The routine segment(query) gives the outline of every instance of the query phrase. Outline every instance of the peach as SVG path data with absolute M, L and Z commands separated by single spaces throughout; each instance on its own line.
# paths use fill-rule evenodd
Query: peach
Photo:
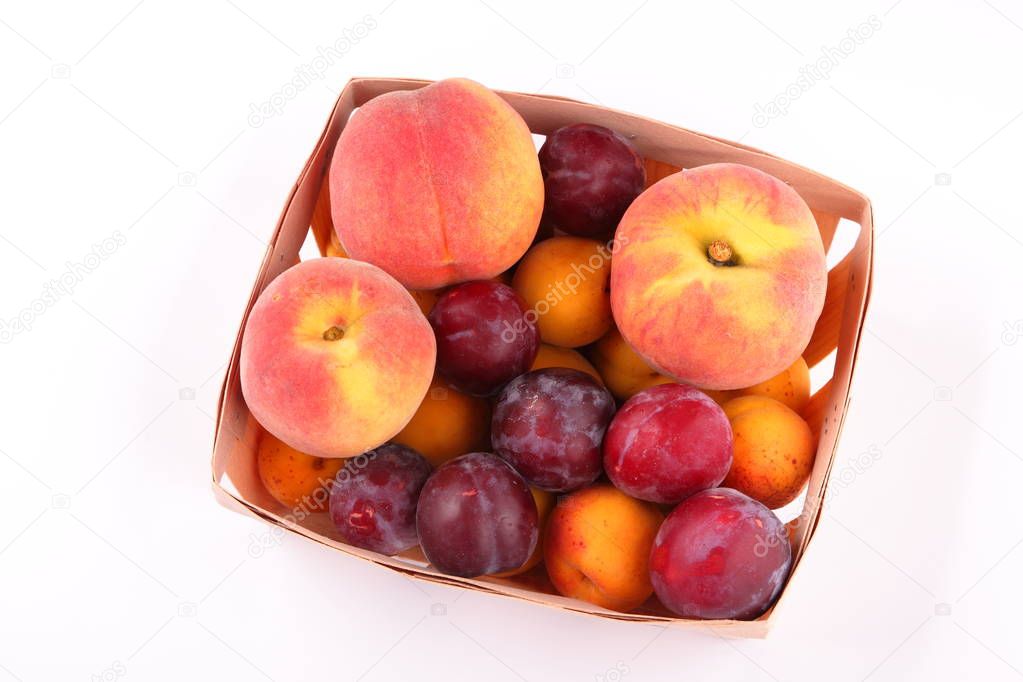
M 511 577 L 528 571 L 543 561 L 543 552 L 546 524 L 551 512 L 555 506 L 556 498 L 554 494 L 535 487 L 529 486 L 537 509 L 539 524 L 539 537 L 535 548 L 529 559 L 517 569 L 501 573 L 492 574 L 496 577 Z
M 654 369 L 637 353 L 630 347 L 616 328 L 612 327 L 590 350 L 590 356 L 605 384 L 615 397 L 621 400 L 625 400 L 642 390 L 655 385 L 674 382 L 674 380 L 661 374 Z
M 439 379 L 435 379 L 415 414 L 405 427 L 392 440 L 419 451 L 435 468 L 457 456 L 475 451 L 488 451 L 490 447 L 490 406 L 488 401 L 458 391 Z
M 551 581 L 560 594 L 593 603 L 612 610 L 629 611 L 639 606 L 649 598 L 653 590 L 648 569 L 650 552 L 663 516 L 656 506 L 632 498 L 610 485 L 594 485 L 571 494 L 559 501 L 548 522 L 545 539 L 544 560 Z
M 543 207 L 543 180 L 530 131 L 518 113 L 499 96 L 478 83 L 465 79 L 449 79 L 415 90 L 390 92 L 373 98 L 352 115 L 338 139 L 330 169 L 330 195 L 333 221 L 343 248 L 350 257 L 375 264 L 412 289 L 434 289 L 460 282 L 495 277 L 513 265 L 534 241 Z
M 603 380 L 598 372 L 591 363 L 586 360 L 580 353 L 572 349 L 559 347 L 548 344 L 541 343 L 536 357 L 529 371 L 553 367 L 563 367 L 578 370 L 588 374 L 603 385 Z
M 787 369 L 805 349 L 823 307 L 827 277 L 824 249 L 814 216 L 797 192 L 780 180 L 751 167 L 723 162 L 685 170 L 663 179 L 645 191 L 630 207 L 618 227 L 611 279 L 611 301 L 615 322 L 624 337 L 655 369 L 684 382 L 715 390 L 739 389 L 765 381 Z
M 772 398 L 777 400 L 796 412 L 800 412 L 807 404 L 810 398 L 810 378 L 809 371 L 806 361 L 800 356 L 794 363 L 781 373 L 761 383 L 736 391 L 734 397 L 756 395 Z
M 723 407 L 733 430 L 733 458 L 732 465 L 722 485 L 742 492 L 772 509 L 782 507 L 796 498 L 809 478 L 815 455 L 815 440 L 807 423 L 794 411 L 777 400 L 762 396 L 743 396 L 727 402 Z
M 595 240 L 570 236 L 559 236 L 540 242 L 530 249 L 516 268 L 512 284 L 536 317 L 542 341 L 562 347 L 577 347 L 591 343 L 601 337 L 611 326 L 612 318 L 607 288 L 611 269 L 611 253 L 605 245 Z
M 327 512 L 330 485 L 338 472 L 345 464 L 346 460 L 338 458 L 328 459 L 308 455 L 289 446 L 268 432 L 263 432 L 257 450 L 257 467 L 260 478 L 270 494 L 280 503 L 291 509 L 301 508 L 311 512 Z
M 319 457 L 351 457 L 380 445 L 399 432 L 413 416 L 429 386 L 434 372 L 436 345 L 432 330 L 410 294 L 395 280 L 375 266 L 350 259 L 323 258 L 300 262 L 274 279 L 259 296 L 250 313 L 244 329 L 240 357 L 241 388 L 247 404 L 258 423 L 294 449 Z

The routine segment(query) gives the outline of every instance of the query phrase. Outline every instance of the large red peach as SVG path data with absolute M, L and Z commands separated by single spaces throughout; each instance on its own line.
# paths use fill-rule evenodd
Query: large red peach
M 348 457 L 378 446 L 397 434 L 415 413 L 432 381 L 436 351 L 433 332 L 414 299 L 400 284 L 377 267 L 351 259 L 323 258 L 303 262 L 285 271 L 268 285 L 254 304 L 243 333 L 240 364 L 242 391 L 249 409 L 260 424 L 291 447 L 317 457 Z
M 808 342 L 823 307 L 827 277 L 823 245 L 813 214 L 797 192 L 780 180 L 754 168 L 724 162 L 698 167 L 671 175 L 646 190 L 630 207 L 616 231 L 617 250 L 612 261 L 611 300 L 615 322 L 628 343 L 657 369 L 684 382 L 711 389 L 737 389 L 757 384 L 782 372 L 798 358 Z
M 341 244 L 350 257 L 376 264 L 411 289 L 434 289 L 460 282 L 495 277 L 513 265 L 531 245 L 538 226 L 544 203 L 543 181 L 530 131 L 518 113 L 495 93 L 469 79 L 447 79 L 413 91 L 397 91 L 374 97 L 351 117 L 337 142 L 330 170 L 330 194 L 333 219 Z

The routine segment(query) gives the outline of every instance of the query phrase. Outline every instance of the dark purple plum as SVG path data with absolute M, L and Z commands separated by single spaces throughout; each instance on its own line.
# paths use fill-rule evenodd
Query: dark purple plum
M 459 390 L 478 396 L 492 395 L 511 379 L 527 371 L 539 351 L 539 333 L 535 324 L 527 314 L 526 304 L 511 287 L 495 281 L 474 281 L 455 286 L 440 297 L 428 317 L 437 339 L 437 368 L 442 377 Z
M 588 124 L 574 124 L 559 129 L 549 136 L 538 153 L 545 184 L 544 222 L 571 234 L 586 237 L 607 237 L 614 231 L 627 208 L 645 187 L 646 175 L 643 161 L 631 144 L 621 135 L 605 127 Z
M 433 470 L 426 459 L 413 449 L 397 444 L 386 444 L 349 460 L 336 476 L 331 491 L 329 509 L 331 518 L 338 532 L 348 544 L 392 556 L 414 546 L 418 543 L 415 516 L 420 491 Z
M 539 533 L 537 508 L 526 481 L 502 459 L 491 453 L 470 453 L 444 463 L 427 481 L 420 496 L 416 517 L 420 544 L 427 559 L 437 570 L 450 575 L 472 577 L 515 569 L 525 563 L 535 548 Z
M 601 441 L 615 410 L 615 402 L 610 392 L 587 374 L 574 369 L 556 367 L 532 371 L 518 377 L 507 384 L 497 399 L 492 418 L 492 442 L 495 452 L 507 461 L 531 484 L 541 489 L 559 493 L 572 491 L 589 484 L 598 478 L 602 470 Z

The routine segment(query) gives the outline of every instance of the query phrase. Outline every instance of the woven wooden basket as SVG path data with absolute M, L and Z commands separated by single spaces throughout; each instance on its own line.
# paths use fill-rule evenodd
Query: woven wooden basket
M 855 222 L 860 230 L 850 251 L 830 269 L 825 307 L 804 356 L 809 366 L 830 367 L 832 352 L 835 360 L 830 379 L 814 393 L 804 415 L 820 439 L 803 509 L 793 534 L 794 569 L 776 605 L 755 621 L 695 621 L 672 616 L 654 598 L 635 613 L 618 613 L 556 594 L 541 568 L 513 578 L 464 579 L 440 574 L 429 567 L 417 549 L 395 557 L 384 556 L 337 542 L 325 514 L 295 515 L 273 499 L 261 484 L 256 467 L 256 448 L 261 429 L 251 415 L 240 392 L 239 355 L 242 328 L 258 295 L 272 279 L 299 260 L 299 250 L 312 230 L 321 253 L 328 254 L 336 247 L 325 188 L 325 177 L 337 138 L 353 110 L 376 96 L 392 91 L 420 88 L 431 83 L 423 80 L 354 78 L 343 89 L 320 138 L 286 202 L 244 312 L 220 396 L 212 461 L 212 483 L 217 500 L 229 508 L 261 518 L 281 532 L 293 532 L 347 553 L 419 579 L 502 595 L 605 618 L 691 628 L 709 628 L 726 637 L 764 637 L 794 583 L 802 556 L 815 531 L 821 513 L 843 421 L 848 406 L 850 386 L 870 292 L 873 240 L 871 205 L 863 195 L 839 183 L 797 165 L 749 147 L 627 113 L 557 97 L 504 92 L 497 93 L 519 112 L 534 133 L 547 134 L 568 123 L 586 122 L 606 126 L 628 137 L 646 160 L 650 184 L 682 168 L 717 162 L 734 162 L 754 166 L 783 180 L 797 190 L 813 210 L 826 249 L 830 250 L 840 218 Z

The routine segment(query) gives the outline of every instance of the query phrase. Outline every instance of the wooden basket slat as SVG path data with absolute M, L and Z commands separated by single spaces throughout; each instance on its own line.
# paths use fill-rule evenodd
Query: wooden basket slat
M 842 304 L 845 298 L 850 271 L 854 255 L 850 253 L 829 271 L 824 307 L 803 356 L 809 367 L 814 367 L 837 348 L 842 319 Z
M 829 403 L 831 386 L 833 380 L 831 378 L 813 394 L 808 402 L 801 411 L 801 415 L 810 427 L 812 433 L 818 438 L 826 415 Z
M 323 177 L 310 221 L 310 227 L 321 255 L 327 255 L 329 245 L 332 239 L 336 241 L 331 215 L 329 192 L 329 178 L 328 173 L 324 172 Z M 325 170 L 329 166 L 325 163 Z
M 831 214 L 811 208 L 811 211 L 818 225 L 825 251 L 826 252 L 830 249 L 840 218 L 839 216 Z

